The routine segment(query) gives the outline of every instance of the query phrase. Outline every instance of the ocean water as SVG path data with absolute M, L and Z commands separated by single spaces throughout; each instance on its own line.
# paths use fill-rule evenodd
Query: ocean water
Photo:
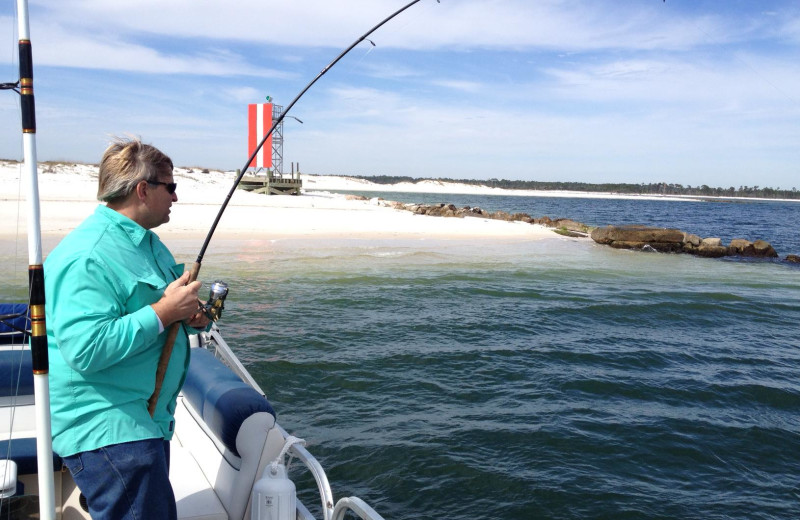
M 288 432 L 303 437 L 326 469 L 336 498 L 358 495 L 388 519 L 794 519 L 800 517 L 800 268 L 783 262 L 713 260 L 688 256 L 614 250 L 588 241 L 555 237 L 537 241 L 480 240 L 299 240 L 212 242 L 201 272 L 202 280 L 224 279 L 232 287 L 222 322 L 223 333 L 265 391 Z M 578 214 L 593 202 L 575 201 L 563 213 L 541 209 L 537 201 L 515 201 L 519 209 L 497 205 L 495 198 L 482 198 L 469 205 L 572 218 L 602 225 L 640 218 L 668 213 L 648 204 L 614 210 L 614 201 L 599 206 L 611 216 Z M 742 224 L 753 220 L 744 204 L 677 203 L 670 221 L 699 222 L 694 208 L 711 208 L 705 223 L 718 236 L 739 236 Z M 776 234 L 749 237 L 771 239 L 780 253 L 798 252 L 795 207 L 775 205 L 781 216 L 755 224 Z M 314 484 L 295 464 L 292 471 L 306 505 L 320 517 Z M 191 261 L 199 243 L 170 243 L 178 258 Z
M 775 262 L 736 262 L 615 250 L 588 241 L 555 239 L 539 241 L 306 241 L 252 242 L 245 252 L 222 252 L 205 257 L 205 276 L 223 275 L 232 286 L 223 329 L 276 408 L 281 425 L 304 439 L 326 468 L 336 497 L 357 495 L 389 519 L 601 519 L 792 519 L 800 515 L 800 281 L 796 267 Z M 313 491 L 300 494 L 308 506 L 318 507 Z M 310 486 L 308 478 L 296 472 L 297 485 Z

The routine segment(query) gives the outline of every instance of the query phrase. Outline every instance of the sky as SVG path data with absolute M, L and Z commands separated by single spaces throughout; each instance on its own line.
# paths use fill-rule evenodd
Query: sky
M 800 188 L 800 2 L 780 0 L 421 0 L 360 43 L 301 97 L 288 114 L 284 127 L 284 172 L 295 162 L 303 173 L 613 183 L 672 183 L 687 186 Z M 247 161 L 247 105 L 271 98 L 286 107 L 336 56 L 377 23 L 406 4 L 406 0 L 141 0 L 134 2 L 103 0 L 29 0 L 39 160 L 96 163 L 113 136 L 135 135 L 165 151 L 176 165 L 235 170 Z M 0 83 L 19 78 L 15 1 L 0 0 Z M 18 95 L 2 90 L 0 98 L 0 159 L 22 158 Z

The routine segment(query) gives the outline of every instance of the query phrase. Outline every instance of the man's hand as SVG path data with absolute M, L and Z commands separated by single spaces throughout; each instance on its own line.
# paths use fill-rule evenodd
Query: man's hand
M 202 308 L 205 303 L 198 300 L 198 304 L 199 308 L 196 313 L 191 316 L 188 320 L 184 320 L 187 326 L 202 330 L 206 328 L 211 320 L 208 317 Z
M 186 271 L 182 276 L 168 285 L 161 299 L 152 306 L 165 328 L 175 322 L 183 320 L 188 320 L 192 318 L 198 310 L 198 293 L 201 286 L 201 281 L 195 281 L 188 284 L 190 273 Z

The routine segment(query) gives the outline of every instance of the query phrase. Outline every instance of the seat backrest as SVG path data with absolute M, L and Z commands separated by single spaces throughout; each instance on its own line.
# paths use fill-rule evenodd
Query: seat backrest
M 32 357 L 29 349 L 22 349 L 8 350 L 4 349 L 0 351 L 0 397 L 12 397 L 28 395 L 33 395 L 34 391 L 34 387 L 32 365 Z
M 38 472 L 37 455 L 37 439 L 32 437 L 30 438 L 17 438 L 4 440 L 0 440 L 0 458 L 7 458 L 16 462 L 19 475 L 35 474 Z M 57 454 L 52 453 L 52 462 L 54 471 L 61 471 L 63 464 L 62 459 Z
M 15 344 L 22 345 L 24 342 L 24 335 L 23 331 L 29 330 L 29 323 L 27 317 L 27 305 L 20 303 L 0 303 L 0 317 L 5 318 L 0 321 L 0 345 L 5 344 Z M 18 316 L 13 318 L 10 316 Z
M 190 366 L 183 388 L 184 397 L 192 406 L 209 428 L 236 457 L 240 455 L 236 446 L 236 438 L 243 422 L 252 415 L 259 412 L 270 413 L 274 418 L 276 414 L 267 399 L 250 386 L 245 383 L 231 370 L 213 355 L 210 351 L 203 348 L 195 348 L 191 350 Z

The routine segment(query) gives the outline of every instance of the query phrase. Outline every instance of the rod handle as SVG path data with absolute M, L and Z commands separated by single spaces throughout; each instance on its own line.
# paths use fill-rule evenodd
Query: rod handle
M 154 417 L 156 406 L 161 390 L 166 372 L 177 335 L 181 327 L 181 322 L 175 322 L 170 327 L 159 360 L 156 372 L 156 380 L 154 390 L 148 401 L 148 411 L 151 417 Z M 188 283 L 195 281 L 198 277 L 201 266 L 199 262 L 195 262 L 191 269 Z

